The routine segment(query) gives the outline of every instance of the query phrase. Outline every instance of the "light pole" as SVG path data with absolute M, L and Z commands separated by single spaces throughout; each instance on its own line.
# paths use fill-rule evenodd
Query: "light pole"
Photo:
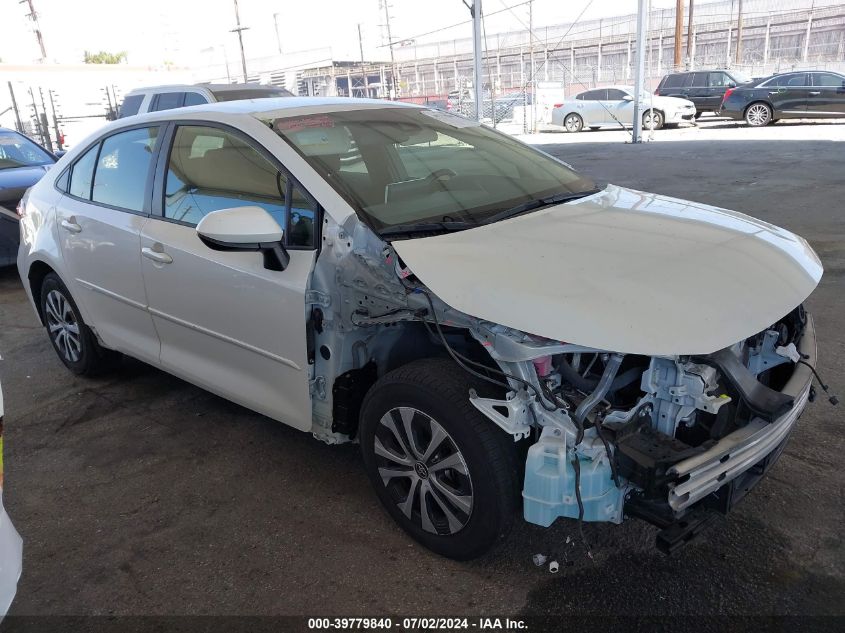
M 636 49 L 636 60 L 634 94 L 633 123 L 633 130 L 632 143 L 642 143 L 642 116 L 641 103 L 643 92 L 643 84 L 645 69 L 645 50 L 647 23 L 647 8 L 648 0 L 638 0 L 637 30 Z
M 274 13 L 273 16 L 275 32 L 277 43 L 278 53 L 282 55 L 282 47 L 280 37 L 277 17 L 278 17 L 279 13 Z
M 473 82 L 475 101 L 475 117 L 480 122 L 483 112 L 482 65 L 481 28 L 481 21 L 482 11 L 481 0 L 474 0 L 471 9 L 470 9 L 473 21 L 473 59 L 474 63 Z

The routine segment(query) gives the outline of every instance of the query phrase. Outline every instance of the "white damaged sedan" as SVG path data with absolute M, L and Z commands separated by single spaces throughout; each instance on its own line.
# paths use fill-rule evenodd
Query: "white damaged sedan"
M 21 573 L 22 565 L 22 540 L 12 524 L 2 505 L 3 479 L 3 425 L 4 407 L 2 389 L 0 387 L 0 621 L 8 611 L 15 595 L 17 583 Z
M 518 511 L 530 522 L 549 527 L 558 518 L 617 523 L 634 516 L 661 526 L 657 546 L 669 552 L 692 538 L 716 512 L 728 512 L 777 458 L 811 397 L 816 350 L 814 322 L 801 306 L 823 276 L 821 262 L 805 240 L 787 231 L 733 211 L 594 182 L 558 160 L 493 130 L 452 114 L 384 101 L 288 98 L 206 105 L 118 120 L 68 153 L 23 199 L 18 267 L 32 304 L 62 363 L 80 375 L 106 370 L 126 353 L 329 443 L 359 442 L 368 476 L 388 513 L 413 537 L 439 554 L 461 559 L 477 556 L 504 537 Z

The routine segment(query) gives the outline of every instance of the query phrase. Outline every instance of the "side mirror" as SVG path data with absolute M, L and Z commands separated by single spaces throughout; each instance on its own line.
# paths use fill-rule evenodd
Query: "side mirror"
M 66 154 L 68 150 L 61 149 L 57 150 L 53 153 L 56 158 L 60 158 Z
M 217 210 L 204 216 L 196 227 L 196 231 L 201 241 L 211 249 L 221 251 L 261 252 L 264 257 L 264 267 L 269 270 L 282 271 L 288 266 L 290 258 L 283 244 L 284 232 L 266 210 L 256 205 Z
M 626 101 L 630 102 L 634 100 L 633 96 L 627 94 L 623 96 L 623 100 Z

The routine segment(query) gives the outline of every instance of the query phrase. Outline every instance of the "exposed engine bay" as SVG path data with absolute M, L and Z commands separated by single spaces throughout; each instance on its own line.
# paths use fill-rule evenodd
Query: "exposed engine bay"
M 484 387 L 467 393 L 472 404 L 514 440 L 528 442 L 523 491 L 524 519 L 547 527 L 559 517 L 619 523 L 627 516 L 637 516 L 663 528 L 657 545 L 669 552 L 693 537 L 717 509 L 725 513 L 754 484 L 777 455 L 811 395 L 811 368 L 816 355 L 813 323 L 801 305 L 763 331 L 710 355 L 652 356 L 619 353 L 543 338 L 467 315 L 446 305 L 409 270 L 394 250 L 353 219 L 348 231 L 327 222 L 323 229 L 324 249 L 315 271 L 309 298 L 309 342 L 316 437 L 332 443 L 354 440 L 358 411 L 364 391 L 383 373 L 416 357 L 449 355 Z

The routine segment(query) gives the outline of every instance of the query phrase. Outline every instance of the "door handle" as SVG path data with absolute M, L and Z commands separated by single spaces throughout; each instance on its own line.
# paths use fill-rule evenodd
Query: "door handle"
M 70 218 L 61 220 L 61 226 L 68 231 L 72 233 L 79 233 L 82 231 L 82 227 L 77 223 L 75 217 L 71 216 Z
M 166 253 L 154 250 L 151 248 L 145 247 L 141 249 L 142 255 L 147 258 L 155 262 L 163 264 L 167 264 L 172 263 L 173 259 L 171 256 Z
M 821 91 L 811 91 L 810 90 L 809 95 L 813 96 L 817 96 L 821 94 Z

